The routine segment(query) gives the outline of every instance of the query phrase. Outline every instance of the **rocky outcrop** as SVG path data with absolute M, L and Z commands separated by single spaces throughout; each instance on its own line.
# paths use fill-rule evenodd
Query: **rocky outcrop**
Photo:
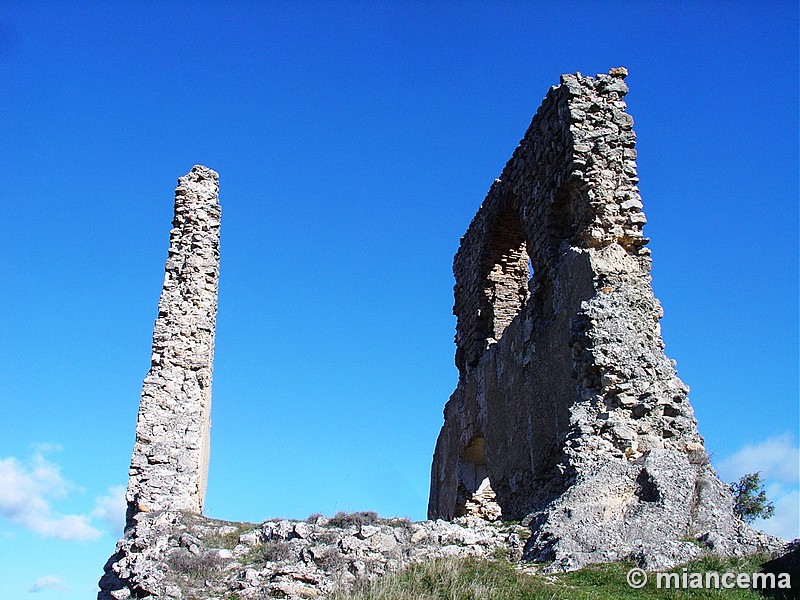
M 116 554 L 109 560 L 101 585 L 100 600 L 219 598 L 259 599 L 268 597 L 285 598 L 321 598 L 336 590 L 348 591 L 358 578 L 372 578 L 401 569 L 413 563 L 440 557 L 464 556 L 520 558 L 526 532 L 521 526 L 489 524 L 482 520 L 458 523 L 441 521 L 412 523 L 405 519 L 380 519 L 373 513 L 340 514 L 332 518 L 316 516 L 304 521 L 272 520 L 259 525 L 219 521 L 184 512 L 162 511 L 137 514 L 124 539 L 118 541 Z
M 659 327 L 662 310 L 650 287 L 651 256 L 641 229 L 646 221 L 639 196 L 633 119 L 625 112 L 626 71 L 620 67 L 595 78 L 567 74 L 549 91 L 519 146 L 494 184 L 463 237 L 454 262 L 458 386 L 446 406 L 433 460 L 429 517 L 448 519 L 473 511 L 474 495 L 487 479 L 505 519 L 524 519 L 534 532 L 525 553 L 528 559 L 554 562 L 554 569 L 573 569 L 589 563 L 633 558 L 656 569 L 691 559 L 705 548 L 728 555 L 779 547 L 778 541 L 756 533 L 734 516 L 730 492 L 711 468 L 688 398 L 689 389 L 677 376 L 673 363 L 665 355 Z
M 175 196 L 174 217 L 164 281 L 154 329 L 151 366 L 143 385 L 126 497 L 128 525 L 137 512 L 170 509 L 201 513 L 204 499 L 209 456 L 211 393 L 219 268 L 220 206 L 218 202 L 218 173 L 197 164 L 186 176 L 179 178 Z

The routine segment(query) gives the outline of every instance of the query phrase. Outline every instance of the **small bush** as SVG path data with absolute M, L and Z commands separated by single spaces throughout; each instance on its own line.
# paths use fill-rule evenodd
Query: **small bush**
M 372 511 L 360 511 L 362 512 L 347 513 L 339 512 L 329 520 L 330 527 L 345 528 L 350 526 L 375 525 L 380 521 L 377 513 Z
M 168 565 L 176 572 L 196 578 L 204 578 L 209 576 L 212 572 L 220 570 L 224 562 L 217 553 L 211 552 L 206 552 L 196 555 L 184 549 L 179 549 L 171 554 L 167 559 Z
M 337 547 L 332 546 L 321 549 L 321 553 L 318 557 L 315 552 L 314 562 L 321 568 L 326 571 L 335 571 L 343 569 L 347 564 L 347 560 L 341 553 Z
M 292 560 L 294 556 L 290 543 L 283 541 L 269 541 L 271 542 L 260 543 L 251 547 L 242 562 L 246 564 L 259 565 L 263 565 L 269 562 L 278 562 Z
M 317 542 L 325 544 L 334 544 L 338 542 L 342 537 L 342 533 L 337 533 L 336 531 L 328 530 L 323 530 L 315 533 L 314 538 Z
M 274 541 L 263 544 L 260 554 L 264 562 L 276 562 L 293 559 L 293 553 L 289 543 L 282 541 Z
M 310 524 L 316 524 L 317 520 L 322 517 L 324 517 L 325 516 L 320 513 L 313 513 L 306 518 L 306 522 Z
M 386 519 L 379 519 L 380 524 L 384 524 L 394 528 L 407 529 L 411 529 L 413 524 L 409 518 L 403 517 L 394 517 Z

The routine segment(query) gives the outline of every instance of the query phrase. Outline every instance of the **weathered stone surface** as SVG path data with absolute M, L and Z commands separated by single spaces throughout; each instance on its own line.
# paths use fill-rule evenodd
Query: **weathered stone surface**
M 151 366 L 143 385 L 126 497 L 128 504 L 127 518 L 129 525 L 135 513 L 169 509 L 186 510 L 201 513 L 204 501 L 209 454 L 210 410 L 219 267 L 220 206 L 218 202 L 218 174 L 197 164 L 186 176 L 179 178 L 175 194 L 174 217 L 164 281 L 154 329 Z
M 663 312 L 650 287 L 651 256 L 641 229 L 644 223 L 635 162 L 633 120 L 625 111 L 626 69 L 620 68 L 594 78 L 567 74 L 549 91 L 519 146 L 492 187 L 461 241 L 454 263 L 458 386 L 447 404 L 433 459 L 429 517 L 448 519 L 475 511 L 475 494 L 487 478 L 504 519 L 524 519 L 534 532 L 525 554 L 529 559 L 555 561 L 554 568 L 574 569 L 588 563 L 632 558 L 657 569 L 690 559 L 702 550 L 688 539 L 704 541 L 718 553 L 733 554 L 779 546 L 777 540 L 753 532 L 733 515 L 730 493 L 710 466 L 684 386 L 664 352 L 658 324 Z
M 201 516 L 208 462 L 211 388 L 219 263 L 218 175 L 201 165 L 179 180 L 164 284 L 154 333 L 151 369 L 144 382 L 127 495 L 127 527 L 101 578 L 99 600 L 210 598 L 320 598 L 363 577 L 372 578 L 430 558 L 449 556 L 510 557 L 541 561 L 551 561 L 550 570 L 573 569 L 589 563 L 632 559 L 646 568 L 662 570 L 707 552 L 734 555 L 763 550 L 780 552 L 782 542 L 750 529 L 733 515 L 731 494 L 711 468 L 682 382 L 664 353 L 658 322 L 663 313 L 650 288 L 650 257 L 641 228 L 646 221 L 638 192 L 632 119 L 625 111 L 624 67 L 593 78 L 567 74 L 548 94 L 520 144 L 465 234 L 454 262 L 458 387 L 448 403 L 433 462 L 429 516 L 434 520 L 415 524 L 403 519 L 380 519 L 373 513 L 249 524 L 216 521 Z M 522 525 L 502 524 L 502 519 L 522 519 Z M 785 559 L 797 562 L 796 544 Z
M 110 559 L 101 583 L 100 600 L 136 598 L 227 598 L 233 591 L 241 599 L 282 598 L 321 598 L 337 589 L 349 589 L 358 578 L 373 578 L 418 562 L 444 556 L 476 556 L 490 558 L 501 552 L 518 561 L 521 556 L 525 529 L 517 525 L 493 525 L 481 520 L 464 520 L 460 523 L 437 521 L 413 523 L 403 519 L 376 519 L 372 525 L 333 525 L 326 517 L 311 518 L 308 522 L 268 521 L 260 525 L 219 521 L 185 512 L 157 511 L 137 514 L 123 539 L 118 542 L 116 554 Z

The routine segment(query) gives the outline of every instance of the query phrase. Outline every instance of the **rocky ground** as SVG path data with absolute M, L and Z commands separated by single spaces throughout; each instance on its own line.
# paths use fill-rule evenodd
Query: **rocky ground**
M 162 511 L 137 514 L 134 525 L 118 543 L 116 552 L 107 563 L 101 585 L 100 600 L 143 598 L 224 600 L 274 598 L 322 598 L 336 590 L 348 590 L 358 578 L 373 578 L 428 559 L 447 556 L 502 557 L 519 561 L 529 530 L 515 524 L 491 523 L 478 519 L 463 519 L 459 522 L 431 521 L 413 523 L 405 519 L 380 519 L 373 513 L 340 514 L 334 517 L 313 516 L 305 521 L 273 520 L 259 524 L 225 522 L 183 512 Z
M 304 521 L 272 520 L 259 524 L 222 521 L 181 511 L 139 512 L 106 565 L 97 600 L 250 600 L 272 598 L 325 598 L 337 591 L 350 592 L 357 580 L 372 579 L 431 559 L 443 557 L 472 557 L 509 560 L 516 563 L 536 552 L 537 538 L 531 536 L 530 523 L 491 522 L 474 516 L 461 517 L 451 522 L 439 520 L 413 523 L 403 518 L 381 519 L 374 512 L 340 513 L 333 517 L 314 515 Z M 761 540 L 760 556 L 775 556 L 775 569 L 797 573 L 799 541 L 787 544 L 760 532 L 753 532 Z M 682 544 L 692 548 L 685 561 L 711 554 L 738 555 L 702 537 Z M 545 563 L 520 563 L 521 572 L 533 569 L 537 574 L 570 569 L 557 561 Z M 679 564 L 672 560 L 670 565 L 654 565 L 631 552 L 616 559 L 638 562 L 641 567 L 660 570 Z M 608 556 L 599 562 L 615 562 Z

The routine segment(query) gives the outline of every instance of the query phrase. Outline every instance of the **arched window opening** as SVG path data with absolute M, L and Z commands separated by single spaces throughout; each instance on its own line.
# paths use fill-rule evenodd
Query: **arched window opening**
M 485 337 L 487 346 L 500 340 L 505 330 L 521 310 L 530 295 L 528 283 L 531 277 L 532 267 L 519 216 L 515 210 L 506 210 L 497 217 L 484 259 L 484 266 L 486 274 L 484 286 L 484 294 L 488 307 L 485 323 Z
M 520 204 L 514 197 L 508 196 L 497 206 L 487 206 L 470 227 L 467 235 L 470 239 L 469 245 L 463 242 L 454 262 L 454 273 L 456 277 L 454 314 L 458 317 L 456 332 L 456 363 L 462 375 L 477 366 L 486 350 L 501 340 L 507 328 L 522 311 L 530 296 L 531 256 L 520 215 Z

